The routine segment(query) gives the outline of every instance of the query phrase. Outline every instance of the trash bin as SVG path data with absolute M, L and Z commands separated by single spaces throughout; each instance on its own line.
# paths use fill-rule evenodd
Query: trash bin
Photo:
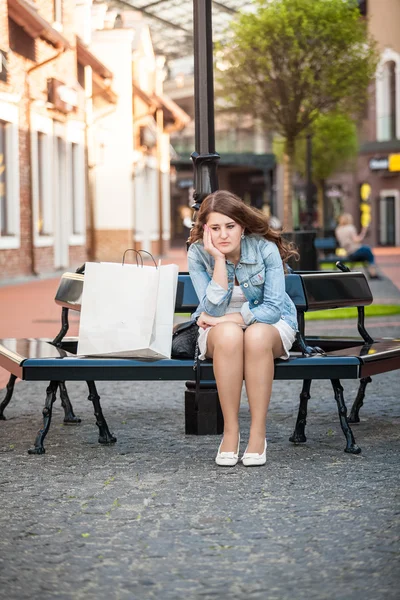
M 295 244 L 300 255 L 300 260 L 298 261 L 294 260 L 293 258 L 288 261 L 289 266 L 296 271 L 314 271 L 318 270 L 317 252 L 314 243 L 316 236 L 316 230 L 298 230 L 300 231 L 286 232 L 281 235 L 287 240 Z

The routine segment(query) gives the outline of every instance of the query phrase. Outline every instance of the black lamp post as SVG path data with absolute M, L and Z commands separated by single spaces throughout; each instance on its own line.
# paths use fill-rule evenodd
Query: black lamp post
M 195 150 L 191 156 L 194 167 L 194 209 L 199 210 L 202 202 L 208 194 L 218 189 L 217 167 L 220 156 L 215 152 L 214 106 L 212 38 L 211 0 L 193 0 L 194 52 L 195 108 Z M 205 435 L 223 433 L 223 419 L 215 381 L 201 381 L 198 386 L 194 381 L 186 381 L 185 404 L 185 434 Z M 201 368 L 198 360 L 197 369 Z
M 215 152 L 214 102 L 212 30 L 212 0 L 193 0 L 194 55 L 194 88 L 195 110 L 195 150 L 191 156 L 194 167 L 194 209 L 198 210 L 204 198 L 210 193 L 218 189 L 217 167 L 220 156 Z

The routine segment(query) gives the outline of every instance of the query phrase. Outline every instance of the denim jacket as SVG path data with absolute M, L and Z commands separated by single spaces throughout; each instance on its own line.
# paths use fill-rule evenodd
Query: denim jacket
M 188 253 L 189 273 L 200 303 L 192 317 L 193 321 L 203 312 L 216 317 L 224 315 L 231 299 L 234 283 L 236 278 L 247 300 L 243 305 L 240 311 L 246 326 L 256 322 L 271 324 L 277 323 L 281 319 L 285 320 L 293 330 L 297 331 L 297 312 L 294 304 L 286 292 L 283 265 L 279 252 L 276 244 L 256 235 L 246 235 L 241 242 L 241 253 L 239 262 L 236 266 L 231 262 L 227 260 L 226 265 L 228 276 L 228 290 L 224 289 L 212 279 L 214 267 L 214 258 L 206 252 L 201 241 L 191 244 Z

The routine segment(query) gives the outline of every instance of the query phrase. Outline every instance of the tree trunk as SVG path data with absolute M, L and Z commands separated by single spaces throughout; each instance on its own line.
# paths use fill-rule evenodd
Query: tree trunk
M 292 212 L 293 186 L 293 170 L 295 151 L 295 147 L 294 140 L 287 140 L 285 146 L 285 151 L 283 164 L 284 168 L 283 195 L 284 210 L 283 211 L 283 227 L 285 231 L 293 231 L 293 216 Z
M 324 212 L 324 189 L 325 185 L 324 184 L 324 180 L 318 180 L 316 184 L 317 186 L 317 190 L 318 212 L 318 224 L 320 228 L 324 229 L 325 217 Z

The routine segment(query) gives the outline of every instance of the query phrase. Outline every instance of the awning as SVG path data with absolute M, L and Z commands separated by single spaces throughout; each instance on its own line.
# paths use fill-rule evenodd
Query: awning
M 191 119 L 188 114 L 184 111 L 171 99 L 164 95 L 156 95 L 154 94 L 150 95 L 141 89 L 137 84 L 133 83 L 133 92 L 139 97 L 148 105 L 151 111 L 162 108 L 164 116 L 164 123 L 166 127 L 170 127 L 174 130 L 178 130 L 182 129 L 190 123 Z
M 69 42 L 40 15 L 37 10 L 29 0 L 8 0 L 8 16 L 18 25 L 23 28 L 26 33 L 33 38 L 41 38 L 58 49 L 66 49 L 70 48 Z
M 161 108 L 161 106 L 159 102 L 153 97 L 143 90 L 136 84 L 133 81 L 133 92 L 144 102 L 150 107 L 157 108 Z
M 77 59 L 80 64 L 84 66 L 90 66 L 92 70 L 105 79 L 113 79 L 113 73 L 93 54 L 89 50 L 79 37 L 77 37 Z
M 182 109 L 171 99 L 163 94 L 159 96 L 155 96 L 156 100 L 160 103 L 163 109 L 164 113 L 164 120 L 168 123 L 173 124 L 174 130 L 178 130 L 182 129 L 190 123 L 191 119 L 189 115 Z
M 93 96 L 101 96 L 113 104 L 116 104 L 118 99 L 118 95 L 112 90 L 111 85 L 111 80 L 103 78 L 94 71 L 92 71 L 93 91 Z

